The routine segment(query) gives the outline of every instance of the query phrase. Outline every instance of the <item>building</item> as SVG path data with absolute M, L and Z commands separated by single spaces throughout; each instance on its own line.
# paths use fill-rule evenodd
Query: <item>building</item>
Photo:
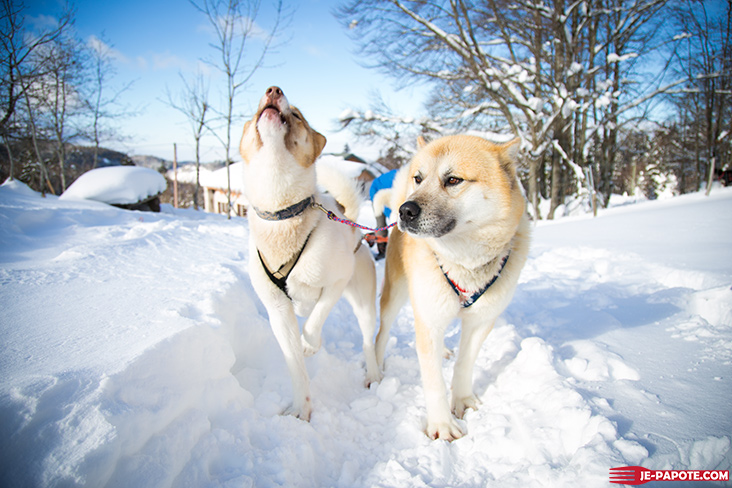
M 213 172 L 201 174 L 201 185 L 204 195 L 204 208 L 206 212 L 216 213 L 225 215 L 228 203 L 227 198 L 227 168 L 224 167 Z M 229 168 L 230 173 L 231 195 L 231 215 L 244 217 L 246 216 L 248 203 L 244 197 L 243 178 L 243 162 L 231 164 Z

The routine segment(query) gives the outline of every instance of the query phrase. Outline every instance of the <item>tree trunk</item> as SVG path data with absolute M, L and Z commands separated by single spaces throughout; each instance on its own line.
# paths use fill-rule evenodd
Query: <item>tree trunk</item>
M 561 156 L 555 151 L 553 151 L 552 156 L 551 192 L 551 201 L 549 213 L 547 217 L 548 220 L 553 220 L 555 211 L 559 205 L 561 180 L 560 170 L 561 162 Z
M 4 133 L 3 138 L 8 156 L 9 162 L 9 167 L 10 171 L 9 178 L 10 181 L 14 180 L 14 175 L 15 167 L 14 160 L 10 143 L 9 138 Z
M 541 220 L 541 216 L 539 206 L 538 168 L 539 158 L 536 157 L 530 154 L 528 157 L 529 165 L 529 199 L 534 211 L 534 216 L 536 221 Z

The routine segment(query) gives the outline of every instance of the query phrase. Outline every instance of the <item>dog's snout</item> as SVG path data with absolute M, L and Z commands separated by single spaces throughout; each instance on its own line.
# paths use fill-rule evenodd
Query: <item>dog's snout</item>
M 412 222 L 417 219 L 421 212 L 420 206 L 416 203 L 412 201 L 408 201 L 402 205 L 399 209 L 399 213 L 400 217 L 403 222 L 408 223 Z
M 283 95 L 282 89 L 276 86 L 270 86 L 266 91 L 266 95 L 271 101 L 275 101 L 282 97 Z

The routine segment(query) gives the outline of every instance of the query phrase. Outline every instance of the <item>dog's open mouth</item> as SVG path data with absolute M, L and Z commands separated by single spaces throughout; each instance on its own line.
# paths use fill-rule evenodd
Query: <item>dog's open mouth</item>
M 270 117 L 278 116 L 281 123 L 286 125 L 287 121 L 283 113 L 274 105 L 271 104 L 266 106 L 262 109 L 260 113 L 259 118 L 260 120 L 269 110 Z

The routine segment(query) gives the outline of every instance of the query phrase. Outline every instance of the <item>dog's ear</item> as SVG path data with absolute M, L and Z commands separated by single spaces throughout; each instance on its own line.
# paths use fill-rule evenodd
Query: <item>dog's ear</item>
M 245 163 L 248 163 L 251 157 L 250 151 L 257 150 L 261 147 L 262 143 L 255 126 L 253 119 L 245 123 L 239 148 L 240 154 Z
M 427 143 L 426 139 L 422 136 L 420 134 L 417 139 L 417 145 L 418 149 L 420 149 L 427 145 Z
M 517 137 L 510 141 L 499 146 L 499 158 L 503 166 L 508 166 L 506 165 L 515 166 L 518 162 L 518 157 L 521 144 L 520 138 Z
M 326 137 L 316 131 L 313 130 L 315 157 L 316 158 L 321 154 L 325 146 L 327 141 Z
M 498 153 L 500 166 L 510 179 L 512 181 L 516 179 L 519 152 L 521 144 L 521 140 L 517 137 L 510 141 L 499 146 L 498 147 Z

